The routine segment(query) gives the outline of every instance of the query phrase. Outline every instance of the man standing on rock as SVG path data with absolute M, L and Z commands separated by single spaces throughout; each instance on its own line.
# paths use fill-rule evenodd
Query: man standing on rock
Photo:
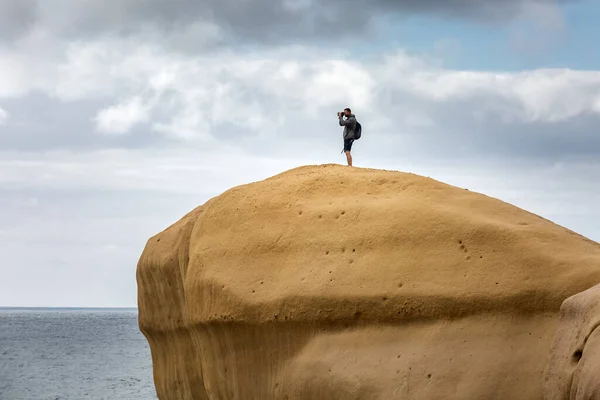
M 346 155 L 348 165 L 352 167 L 352 160 L 351 151 L 352 145 L 355 139 L 355 131 L 357 123 L 355 115 L 352 113 L 350 108 L 345 108 L 343 112 L 339 112 L 337 113 L 339 120 L 339 125 L 344 127 L 343 134 L 344 146 L 343 151 Z M 345 115 L 346 119 L 343 118 Z

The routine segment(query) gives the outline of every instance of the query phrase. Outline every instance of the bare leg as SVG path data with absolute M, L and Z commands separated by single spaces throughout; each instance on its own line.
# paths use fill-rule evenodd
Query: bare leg
M 352 158 L 351 153 L 350 151 L 346 151 L 345 153 L 346 155 L 348 166 L 352 166 Z

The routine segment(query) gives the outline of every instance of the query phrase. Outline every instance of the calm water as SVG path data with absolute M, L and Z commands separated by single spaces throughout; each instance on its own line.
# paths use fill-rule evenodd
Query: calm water
M 137 310 L 67 310 L 63 309 L 29 310 L 14 310 L 0 309 L 0 400 L 56 400 L 71 399 L 75 400 L 94 399 L 152 400 L 157 398 L 153 387 L 150 351 L 144 337 L 137 328 Z

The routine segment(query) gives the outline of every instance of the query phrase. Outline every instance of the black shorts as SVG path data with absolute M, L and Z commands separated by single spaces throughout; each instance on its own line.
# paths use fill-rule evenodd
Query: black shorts
M 344 152 L 348 151 L 352 151 L 351 150 L 354 139 L 344 139 L 344 146 L 343 150 Z

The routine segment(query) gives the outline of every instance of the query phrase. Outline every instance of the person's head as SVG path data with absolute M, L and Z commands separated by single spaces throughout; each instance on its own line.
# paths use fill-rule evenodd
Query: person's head
M 344 110 L 344 114 L 347 118 L 348 117 L 351 115 L 351 109 L 349 108 L 345 108 Z

